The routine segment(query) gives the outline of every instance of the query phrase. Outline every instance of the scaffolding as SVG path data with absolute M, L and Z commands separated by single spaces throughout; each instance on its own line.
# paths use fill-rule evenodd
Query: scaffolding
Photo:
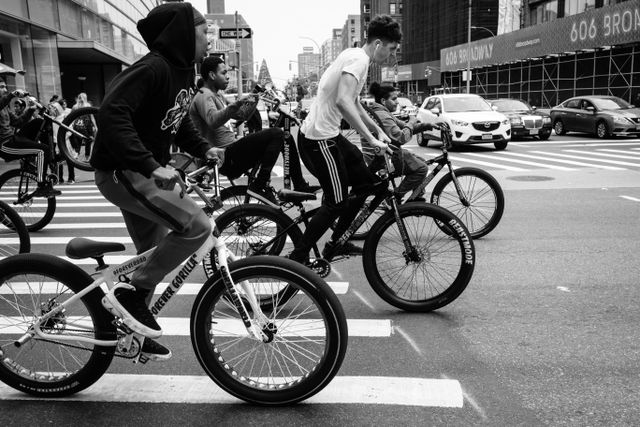
M 635 103 L 635 98 L 640 92 L 640 43 L 626 46 L 607 47 L 563 54 L 551 54 L 544 57 L 474 69 L 472 74 L 471 91 L 488 99 L 503 98 L 514 98 L 524 100 L 537 107 L 550 108 L 573 96 L 596 95 L 610 95 L 617 96 L 631 103 Z M 464 92 L 466 87 L 461 71 L 443 72 L 443 85 L 452 89 L 453 92 Z

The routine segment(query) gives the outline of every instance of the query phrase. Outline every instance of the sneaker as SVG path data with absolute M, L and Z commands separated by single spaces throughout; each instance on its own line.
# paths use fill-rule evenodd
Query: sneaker
M 67 185 L 72 185 L 76 183 L 75 180 L 71 179 L 67 181 Z
M 58 190 L 53 188 L 50 184 L 46 184 L 44 185 L 39 185 L 32 195 L 32 197 L 37 197 L 52 198 L 61 195 L 61 191 Z
M 306 193 L 315 193 L 318 191 L 322 189 L 322 187 L 318 185 L 310 185 L 310 184 L 306 182 L 302 185 L 298 186 L 294 186 L 295 191 Z
M 148 338 L 159 338 L 162 334 L 162 330 L 156 321 L 149 309 L 145 300 L 148 291 L 139 289 L 134 291 L 120 288 L 108 293 L 102 299 L 103 306 L 114 315 L 121 318 L 124 323 L 132 330 Z
M 337 256 L 362 255 L 363 251 L 361 247 L 355 245 L 349 241 L 339 246 L 333 241 L 330 241 L 326 243 L 324 248 L 322 252 L 322 256 L 325 260 L 330 261 Z
M 172 356 L 171 350 L 156 341 L 148 338 L 145 338 L 141 351 L 143 355 L 147 357 L 151 360 L 158 361 L 164 361 L 169 360 Z
M 254 182 L 249 186 L 247 190 L 247 194 L 274 208 L 278 208 L 280 207 L 274 194 L 272 190 L 267 185 L 259 186 Z

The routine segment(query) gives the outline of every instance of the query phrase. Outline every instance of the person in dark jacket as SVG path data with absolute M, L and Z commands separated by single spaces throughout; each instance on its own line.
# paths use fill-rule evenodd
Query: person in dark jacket
M 138 253 L 157 247 L 147 262 L 132 275 L 129 287 L 121 287 L 107 294 L 102 303 L 113 313 L 122 318 L 125 324 L 134 331 L 145 336 L 142 352 L 152 360 L 165 360 L 171 357 L 170 350 L 149 338 L 160 338 L 162 331 L 148 307 L 153 291 L 162 278 L 203 245 L 212 232 L 208 218 L 202 209 L 189 197 L 182 198 L 177 183 L 180 178 L 177 171 L 167 166 L 170 156 L 170 147 L 173 143 L 193 156 L 222 159 L 222 150 L 213 147 L 197 132 L 187 112 L 194 93 L 192 86 L 195 77 L 193 64 L 205 56 L 207 49 L 207 26 L 204 17 L 188 3 L 171 3 L 161 4 L 150 11 L 147 17 L 138 22 L 137 27 L 149 48 L 150 52 L 116 77 L 110 85 L 98 114 L 98 131 L 90 162 L 95 169 L 95 182 L 102 194 L 121 209 L 126 226 Z

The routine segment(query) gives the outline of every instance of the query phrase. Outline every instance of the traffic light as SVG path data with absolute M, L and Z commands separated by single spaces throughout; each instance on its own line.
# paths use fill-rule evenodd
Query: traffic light
M 226 56 L 225 52 L 210 52 L 209 55 L 210 56 L 218 57 L 219 58 L 225 63 L 226 63 Z

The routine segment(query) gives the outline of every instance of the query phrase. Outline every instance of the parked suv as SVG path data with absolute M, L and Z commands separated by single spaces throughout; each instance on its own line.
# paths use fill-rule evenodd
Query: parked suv
M 509 119 L 503 114 L 493 110 L 490 104 L 480 96 L 472 94 L 441 94 L 426 98 L 424 102 L 418 111 L 417 117 L 421 122 L 430 123 L 446 122 L 451 128 L 453 145 L 461 145 L 487 143 L 493 143 L 496 149 L 501 150 L 505 149 L 511 138 L 511 127 Z M 422 135 L 422 140 L 418 139 L 420 145 L 427 147 L 429 140 L 441 140 L 439 130 L 425 131 Z
M 640 135 L 640 109 L 615 96 L 599 96 L 594 95 L 570 98 L 556 107 L 552 108 L 550 113 L 556 135 L 562 135 L 570 131 L 591 133 L 601 139 L 613 136 Z

